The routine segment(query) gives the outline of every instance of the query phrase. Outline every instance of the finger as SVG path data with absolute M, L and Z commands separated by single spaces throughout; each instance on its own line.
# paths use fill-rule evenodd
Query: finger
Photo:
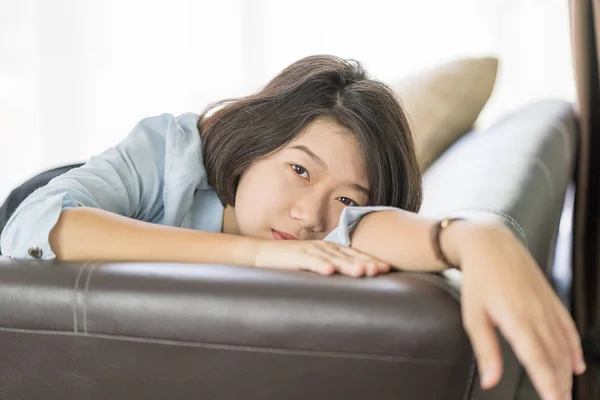
M 353 261 L 363 266 L 365 276 L 372 277 L 378 274 L 379 273 L 377 265 L 375 263 L 366 261 Z
M 332 264 L 325 261 L 325 262 L 317 264 L 312 269 L 311 267 L 311 271 L 325 276 L 330 276 L 334 274 L 336 270 L 336 266 Z
M 481 380 L 481 388 L 488 389 L 497 385 L 501 378 L 502 372 L 502 358 L 497 336 L 492 322 L 487 315 L 484 309 L 478 305 L 474 307 L 463 307 L 463 319 L 466 330 L 471 342 L 476 357 Z M 465 301 L 465 304 L 470 303 Z
M 517 358 L 524 367 L 534 387 L 543 399 L 551 399 L 558 398 L 564 391 L 559 383 L 550 358 L 543 342 L 537 331 L 531 324 L 536 322 L 523 318 L 519 320 L 513 319 L 507 323 L 508 328 L 500 326 L 502 332 L 508 340 L 512 347 Z
M 535 325 L 538 335 L 546 347 L 551 366 L 555 374 L 560 393 L 570 392 L 572 390 L 573 378 L 573 367 L 566 335 L 560 324 L 556 308 L 551 302 L 549 306 L 544 306 L 542 318 L 541 316 Z
M 340 251 L 344 252 L 351 257 L 355 259 L 363 260 L 369 264 L 371 269 L 375 269 L 375 273 L 388 273 L 391 269 L 390 265 L 370 255 L 357 250 L 351 247 L 340 247 Z
M 580 336 L 573 320 L 570 314 L 558 297 L 555 297 L 556 308 L 557 310 L 558 322 L 564 333 L 571 357 L 573 370 L 578 374 L 584 373 L 586 369 Z
M 364 275 L 367 271 L 366 263 L 362 261 L 354 259 L 340 250 L 341 246 L 324 246 L 310 250 L 317 255 L 325 259 L 332 264 L 336 266 L 336 270 L 345 275 L 353 277 L 359 277 Z
M 327 259 L 314 254 L 309 254 L 303 266 L 298 269 L 312 272 L 317 273 L 321 275 L 328 276 L 332 275 L 336 270 L 336 266 Z
M 383 264 L 385 264 L 385 263 L 374 256 L 371 255 L 363 252 L 354 248 L 350 247 L 343 246 L 339 246 L 339 250 L 354 258 L 370 262 L 379 262 Z

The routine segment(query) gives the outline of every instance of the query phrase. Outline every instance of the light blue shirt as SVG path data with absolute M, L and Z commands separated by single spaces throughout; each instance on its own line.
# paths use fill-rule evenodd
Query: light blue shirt
M 117 145 L 92 158 L 84 165 L 55 178 L 45 186 L 36 190 L 22 202 L 7 222 L 0 238 L 1 251 L 3 255 L 17 259 L 34 259 L 29 250 L 37 247 L 41 252 L 40 259 L 54 259 L 55 255 L 49 244 L 49 233 L 57 222 L 62 210 L 80 206 L 95 207 L 140 220 L 166 225 L 221 233 L 224 207 L 208 182 L 201 149 L 201 140 L 197 127 L 199 115 L 188 113 L 177 117 L 167 114 L 147 118 L 138 123 L 129 135 Z M 341 214 L 338 226 L 323 239 L 346 246 L 350 245 L 350 235 L 354 227 L 363 215 L 373 211 L 394 208 L 388 207 L 346 207 Z

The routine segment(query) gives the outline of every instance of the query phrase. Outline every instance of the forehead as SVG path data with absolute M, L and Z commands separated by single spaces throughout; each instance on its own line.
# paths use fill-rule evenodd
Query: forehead
M 297 145 L 303 145 L 307 147 L 320 157 L 327 165 L 328 172 L 333 175 L 337 176 L 341 180 L 351 180 L 364 186 L 368 186 L 368 179 L 362 150 L 354 132 L 328 119 L 317 119 L 306 126 L 304 130 L 295 140 L 288 144 L 287 148 Z

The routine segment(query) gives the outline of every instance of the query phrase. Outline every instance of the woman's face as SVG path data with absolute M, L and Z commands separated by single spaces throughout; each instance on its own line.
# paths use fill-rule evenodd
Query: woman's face
M 367 173 L 361 149 L 353 134 L 346 129 L 326 119 L 318 119 L 307 126 L 304 132 L 281 150 L 249 167 L 241 177 L 236 194 L 235 217 L 238 233 L 242 235 L 270 239 L 290 239 L 313 240 L 322 239 L 337 226 L 343 208 L 350 205 L 363 206 L 367 204 L 369 199 L 369 189 Z

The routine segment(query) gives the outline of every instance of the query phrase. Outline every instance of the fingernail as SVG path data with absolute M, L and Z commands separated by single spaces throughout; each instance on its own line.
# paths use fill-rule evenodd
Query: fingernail
M 587 367 L 584 361 L 580 361 L 579 365 L 578 366 L 578 373 L 580 374 L 584 373 Z
M 491 385 L 493 376 L 492 375 L 492 371 L 488 369 L 488 370 L 481 371 L 480 376 L 481 385 L 483 389 L 488 389 Z

